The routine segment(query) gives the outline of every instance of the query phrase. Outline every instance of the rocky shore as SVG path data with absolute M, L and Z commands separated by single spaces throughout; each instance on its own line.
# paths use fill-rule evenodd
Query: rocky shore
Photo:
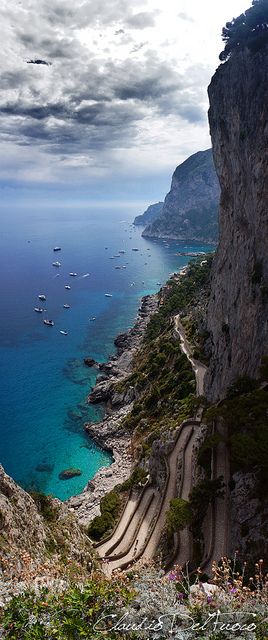
M 70 509 L 75 511 L 80 523 L 86 527 L 95 516 L 100 515 L 100 499 L 117 485 L 125 481 L 131 473 L 133 462 L 130 439 L 121 424 L 123 419 L 131 410 L 135 395 L 135 388 L 131 388 L 126 392 L 118 390 L 118 384 L 124 380 L 132 371 L 134 357 L 140 346 L 146 327 L 151 316 L 158 309 L 158 295 L 145 296 L 142 300 L 134 326 L 126 332 L 118 335 L 114 342 L 117 349 L 117 355 L 111 357 L 108 362 L 98 365 L 101 372 L 95 386 L 87 399 L 92 404 L 105 403 L 106 407 L 106 415 L 100 423 L 90 423 L 85 425 L 85 429 L 94 441 L 104 449 L 111 451 L 114 461 L 110 466 L 101 468 L 88 483 L 82 493 L 69 499 L 67 503 Z

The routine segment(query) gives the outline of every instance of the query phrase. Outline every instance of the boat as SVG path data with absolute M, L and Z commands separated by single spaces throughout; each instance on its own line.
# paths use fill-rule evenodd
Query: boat
M 69 275 L 69 276 L 76 277 L 78 274 L 74 272 L 70 272 Z
M 54 322 L 52 320 L 44 319 L 43 321 L 45 325 L 50 326 L 54 326 Z
M 65 285 L 65 289 L 70 290 L 71 289 L 70 285 Z
M 69 309 L 70 307 L 70 305 L 68 304 L 64 304 L 63 307 L 65 309 Z
M 56 252 L 57 251 L 61 251 L 61 247 L 57 246 L 55 247 L 54 247 L 53 251 Z
M 68 332 L 63 330 L 60 330 L 60 333 L 63 335 L 68 335 Z
M 44 294 L 40 294 L 39 296 L 38 294 L 38 298 L 43 301 L 47 300 L 46 299 L 46 296 Z
M 121 268 L 121 266 L 115 266 L 114 268 L 118 270 L 122 269 Z
M 124 254 L 127 252 L 124 250 L 119 250 L 118 253 L 120 254 Z
M 38 313 L 42 313 L 43 312 L 43 308 L 37 307 L 36 308 L 35 306 L 34 311 Z
M 56 261 L 52 263 L 52 266 L 56 267 L 60 267 L 61 265 L 61 263 L 57 261 Z
M 137 248 L 132 248 L 132 251 L 139 251 L 139 249 Z
M 112 294 L 106 293 L 105 292 L 105 296 L 110 298 L 111 296 L 112 298 Z
M 162 283 L 159 282 L 155 283 L 159 286 L 161 286 Z
M 96 320 L 96 317 L 92 317 L 88 319 L 91 321 L 92 322 Z

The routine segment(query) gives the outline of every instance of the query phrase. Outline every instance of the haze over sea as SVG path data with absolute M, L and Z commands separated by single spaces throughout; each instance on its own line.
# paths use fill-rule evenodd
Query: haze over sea
M 132 219 L 141 211 L 132 207 L 97 208 L 90 205 L 86 207 L 20 207 L 8 208 L 2 215 L 0 247 L 1 282 L 0 287 L 0 365 L 1 385 L 0 460 L 7 472 L 26 489 L 33 489 L 57 496 L 63 500 L 80 492 L 100 467 L 110 465 L 112 457 L 101 450 L 84 434 L 83 425 L 86 421 L 95 421 L 102 416 L 102 410 L 86 403 L 87 396 L 96 379 L 97 370 L 88 368 L 83 363 L 83 358 L 88 355 L 103 363 L 115 350 L 113 342 L 116 335 L 133 325 L 142 296 L 156 292 L 170 273 L 183 267 L 189 258 L 176 256 L 175 252 L 183 250 L 207 251 L 208 247 L 171 242 L 167 248 L 163 242 L 141 238 L 141 228 L 131 226 Z M 76 467 L 82 470 L 81 476 L 65 481 L 59 479 L 58 474 L 68 467 Z M 48 327 L 43 324 L 44 317 L 54 320 L 54 327 Z M 34 313 L 34 306 L 43 306 L 47 311 L 42 314 Z M 38 301 L 38 295 L 44 293 L 47 298 L 45 303 Z M 62 266 L 58 269 L 52 266 L 54 260 L 59 260 Z M 117 258 L 111 259 L 121 249 L 126 251 Z M 52 252 L 56 245 L 63 247 L 60 252 Z M 48 471 L 37 471 L 38 464 L 42 466 Z M 71 278 L 68 272 L 77 272 L 77 277 Z M 70 309 L 62 308 L 65 303 L 70 304 Z M 68 335 L 61 335 L 60 330 L 68 331 Z M 70 284 L 71 290 L 65 290 L 65 284 Z M 125 269 L 114 269 L 125 264 Z M 111 293 L 112 297 L 105 297 L 105 293 Z

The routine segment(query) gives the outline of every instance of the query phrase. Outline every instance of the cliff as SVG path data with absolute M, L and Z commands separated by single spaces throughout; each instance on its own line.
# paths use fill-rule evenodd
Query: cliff
M 228 62 L 218 68 L 208 89 L 210 102 L 209 117 L 215 165 L 221 189 L 219 223 L 220 239 L 212 274 L 211 295 L 208 310 L 207 327 L 211 337 L 211 361 L 206 380 L 206 392 L 210 401 L 214 402 L 224 397 L 229 386 L 240 376 L 256 377 L 263 355 L 268 353 L 268 156 L 268 45 L 255 53 L 246 48 L 235 53 Z
M 1 581 L 0 606 L 3 597 L 7 594 L 9 589 L 13 592 L 12 582 L 21 581 L 33 583 L 35 578 L 56 577 L 66 577 L 68 564 L 74 566 L 77 574 L 86 573 L 91 566 L 93 559 L 93 551 L 88 539 L 79 526 L 74 515 L 70 513 L 66 505 L 55 499 L 38 494 L 29 494 L 16 484 L 4 471 L 0 464 L 0 576 L 7 584 L 6 588 Z
M 162 213 L 164 203 L 163 202 L 159 202 L 149 206 L 144 213 L 135 217 L 133 225 L 147 225 L 152 222 L 159 217 Z
M 142 234 L 145 237 L 158 237 L 207 242 L 216 242 L 218 235 L 218 216 L 219 186 L 213 162 L 212 151 L 208 149 L 194 154 L 176 168 L 172 178 L 171 188 L 165 199 L 162 213 L 160 217 L 146 227 Z

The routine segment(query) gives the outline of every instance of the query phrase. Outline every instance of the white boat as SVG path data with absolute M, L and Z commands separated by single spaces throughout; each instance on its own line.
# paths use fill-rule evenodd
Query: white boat
M 70 272 L 69 275 L 69 276 L 76 277 L 78 274 L 74 272 Z
M 57 261 L 56 261 L 52 263 L 52 266 L 56 267 L 60 267 L 61 265 L 61 263 Z
M 70 290 L 71 289 L 70 285 L 65 285 L 65 289 Z
M 162 283 L 158 282 L 157 281 L 157 285 L 160 286 L 161 286 Z
M 70 305 L 68 304 L 64 304 L 63 307 L 65 309 L 69 309 L 70 307 Z
M 91 321 L 92 322 L 96 320 L 96 317 L 92 317 L 88 319 Z
M 105 292 L 105 296 L 110 298 L 111 296 L 112 298 L 112 294 L 106 293 Z
M 56 252 L 56 251 L 60 251 L 61 249 L 61 247 L 57 246 L 55 247 L 54 247 L 53 251 Z
M 63 330 L 60 330 L 60 333 L 63 335 L 68 335 L 68 332 Z
M 50 326 L 54 326 L 54 322 L 52 320 L 44 319 L 43 321 L 45 325 Z
M 37 307 L 36 308 L 35 306 L 34 311 L 38 313 L 42 313 L 43 312 L 43 308 Z
M 39 296 L 38 294 L 38 298 L 41 300 L 45 301 L 46 300 L 46 296 L 44 294 L 40 294 Z

